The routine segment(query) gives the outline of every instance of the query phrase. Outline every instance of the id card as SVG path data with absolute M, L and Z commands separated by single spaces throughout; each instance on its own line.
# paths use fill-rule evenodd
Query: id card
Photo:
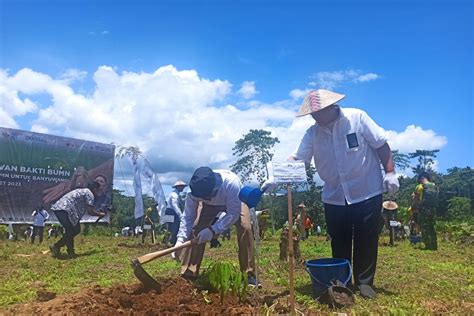
M 347 143 L 350 150 L 351 149 L 359 146 L 359 145 L 356 133 L 346 134 Z

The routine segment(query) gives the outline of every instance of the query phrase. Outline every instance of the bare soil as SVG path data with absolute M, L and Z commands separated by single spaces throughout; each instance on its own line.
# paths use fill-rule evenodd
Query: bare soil
M 36 314 L 40 315 L 49 314 L 66 314 L 135 315 L 177 314 L 184 315 L 246 315 L 257 314 L 262 302 L 252 293 L 241 303 L 238 297 L 231 295 L 226 296 L 222 305 L 218 293 L 210 293 L 204 290 L 197 289 L 194 284 L 177 276 L 177 278 L 160 281 L 163 294 L 152 290 L 146 290 L 141 283 L 130 285 L 120 285 L 110 288 L 105 288 L 98 286 L 83 290 L 77 294 L 56 296 L 55 292 L 49 292 L 42 289 L 37 289 L 37 302 L 10 306 L 5 314 Z

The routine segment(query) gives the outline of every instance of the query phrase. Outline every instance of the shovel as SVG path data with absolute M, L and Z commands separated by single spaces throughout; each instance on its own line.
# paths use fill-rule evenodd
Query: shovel
M 131 261 L 133 270 L 135 275 L 143 284 L 147 289 L 154 289 L 159 292 L 161 292 L 161 288 L 160 284 L 143 269 L 142 265 L 158 258 L 169 254 L 181 249 L 188 247 L 194 244 L 197 241 L 194 239 L 183 243 L 183 244 L 173 247 L 155 252 L 146 254 Z

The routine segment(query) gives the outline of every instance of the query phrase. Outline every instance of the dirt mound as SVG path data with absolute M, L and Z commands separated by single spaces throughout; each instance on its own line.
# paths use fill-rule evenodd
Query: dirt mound
M 119 285 L 112 288 L 104 288 L 97 286 L 82 291 L 76 294 L 59 296 L 55 298 L 52 293 L 48 293 L 51 300 L 44 302 L 39 302 L 45 299 L 45 295 L 38 295 L 38 302 L 12 306 L 8 309 L 6 313 L 17 314 L 98 314 L 105 315 L 128 314 L 141 315 L 164 314 L 197 315 L 204 314 L 209 315 L 256 314 L 258 309 L 247 301 L 240 303 L 238 297 L 230 295 L 225 298 L 224 304 L 220 304 L 219 296 L 215 293 L 210 293 L 196 289 L 194 285 L 188 281 L 178 278 L 160 281 L 163 293 L 158 293 L 153 290 L 147 291 L 141 284 L 127 285 Z

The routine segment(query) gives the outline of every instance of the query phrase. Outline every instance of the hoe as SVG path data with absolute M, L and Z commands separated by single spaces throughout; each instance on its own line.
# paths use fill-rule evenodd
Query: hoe
M 177 246 L 147 254 L 144 255 L 132 260 L 132 267 L 135 275 L 143 284 L 147 289 L 153 289 L 161 293 L 161 288 L 160 284 L 143 269 L 142 265 L 158 258 L 172 253 L 176 251 L 190 246 L 197 241 L 193 239 L 183 243 L 183 244 Z

